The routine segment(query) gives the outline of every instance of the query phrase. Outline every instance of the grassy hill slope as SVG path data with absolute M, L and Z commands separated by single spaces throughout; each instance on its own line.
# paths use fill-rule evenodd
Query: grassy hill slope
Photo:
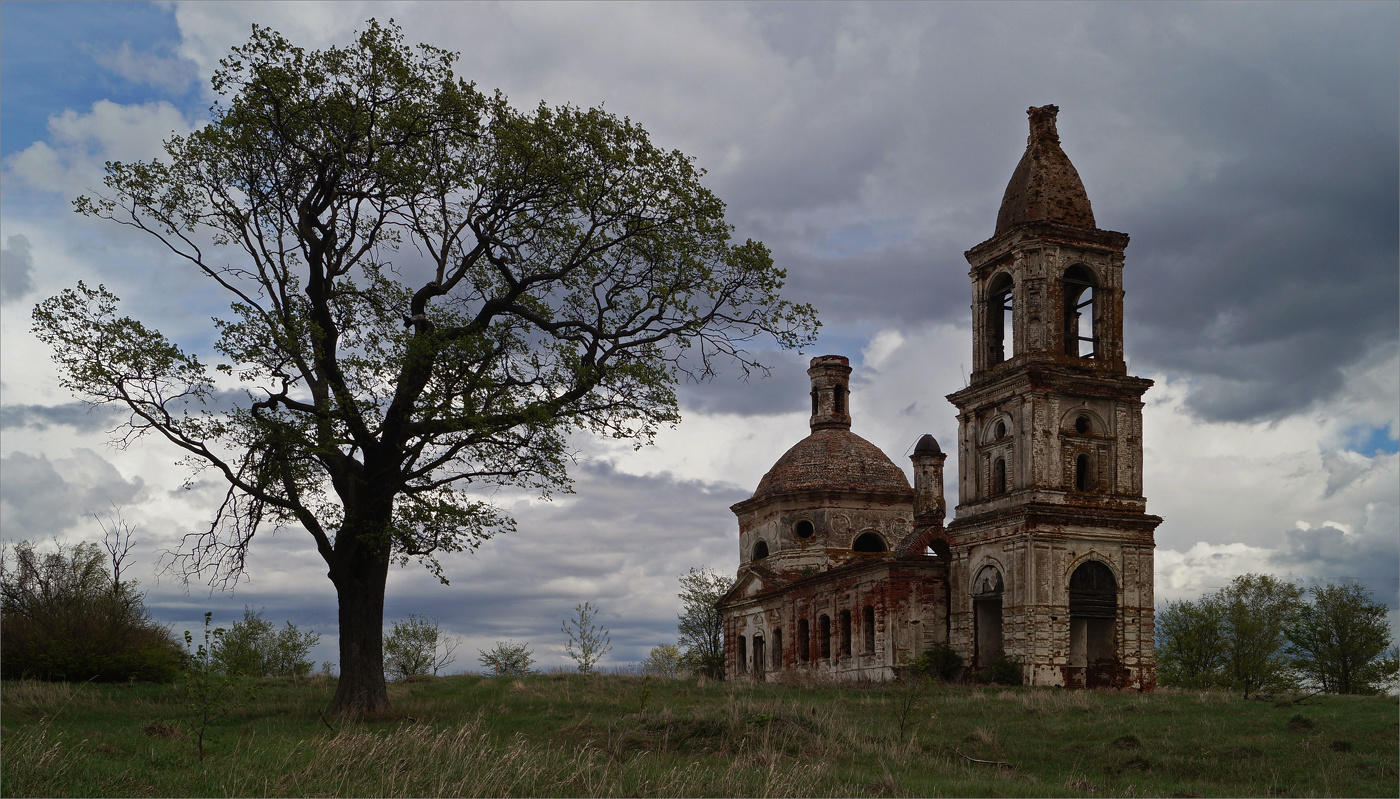
M 391 685 L 393 717 L 342 723 L 320 717 L 334 689 L 329 680 L 262 682 L 243 707 L 207 729 L 205 761 L 195 756 L 194 725 L 176 686 L 13 683 L 0 684 L 0 794 L 7 796 L 771 796 L 1396 796 L 1400 785 L 1396 697 L 1314 697 L 1301 701 L 1257 701 L 1215 692 L 1119 692 L 956 686 L 866 686 L 854 688 L 651 680 L 629 676 L 540 675 L 516 681 L 460 676 Z

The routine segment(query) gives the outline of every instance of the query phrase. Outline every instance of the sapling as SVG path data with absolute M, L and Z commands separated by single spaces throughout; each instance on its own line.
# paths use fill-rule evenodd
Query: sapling
M 182 693 L 185 706 L 191 716 L 198 757 L 202 763 L 205 758 L 204 744 L 207 728 L 246 703 L 249 684 L 245 678 L 222 668 L 215 658 L 215 651 L 222 643 L 227 631 L 222 628 L 211 629 L 212 612 L 205 612 L 204 618 L 203 642 L 195 647 L 193 635 L 188 629 L 184 633 L 186 648 L 186 665 Z

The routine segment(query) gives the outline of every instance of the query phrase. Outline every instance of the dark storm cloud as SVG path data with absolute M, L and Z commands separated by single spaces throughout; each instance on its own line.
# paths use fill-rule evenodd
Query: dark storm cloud
M 477 641 L 514 640 L 539 647 L 562 646 L 561 622 L 579 602 L 592 601 L 601 608 L 600 620 L 610 629 L 614 646 L 612 662 L 640 661 L 652 645 L 676 641 L 677 576 L 704 563 L 730 574 L 737 559 L 736 523 L 727 506 L 748 497 L 748 492 L 666 477 L 639 477 L 621 473 L 604 464 L 590 464 L 575 470 L 577 493 L 553 502 L 520 502 L 511 509 L 519 530 L 490 540 L 469 556 L 457 556 L 444 563 L 451 585 L 443 588 L 413 565 L 393 575 L 386 607 L 386 620 L 419 613 L 442 618 L 444 627 Z
M 1381 346 L 1394 345 L 1400 320 L 1400 274 L 1397 270 L 1397 140 L 1391 130 L 1321 136 L 1322 131 L 1296 132 L 1285 141 L 1259 141 L 1257 152 L 1224 169 L 1213 180 L 1193 182 L 1161 204 L 1135 210 L 1134 260 L 1127 303 L 1129 317 L 1145 329 L 1134 350 L 1147 366 L 1196 376 L 1198 381 L 1187 405 L 1207 420 L 1244 421 L 1280 417 L 1333 397 L 1343 385 L 1342 372 Z M 1261 136 L 1272 126 L 1290 128 L 1283 113 L 1261 128 Z
M 120 408 L 113 406 L 93 406 L 77 401 L 56 405 L 9 405 L 0 407 L 0 429 L 13 429 L 28 428 L 38 430 L 45 430 L 53 426 L 66 425 L 81 433 L 93 433 L 112 430 L 122 423 L 126 417 Z M 206 403 L 196 407 L 221 414 L 248 405 L 248 393 L 241 389 L 214 392 Z M 265 392 L 255 392 L 254 397 L 262 397 Z
M 30 243 L 24 235 L 12 235 L 7 238 L 5 246 L 0 251 L 0 302 L 7 303 L 19 301 L 36 289 L 32 278 L 33 262 Z
M 106 515 L 123 505 L 139 500 L 146 493 L 140 476 L 127 480 L 111 464 L 90 449 L 76 449 L 71 458 L 51 462 L 46 455 L 33 456 L 19 451 L 0 459 L 0 500 L 4 506 L 4 535 L 10 539 L 41 539 L 56 535 L 94 514 Z
M 1062 141 L 1084 179 L 1101 227 L 1128 232 L 1127 337 L 1135 366 L 1193 378 L 1189 407 L 1204 420 L 1244 421 L 1282 418 L 1336 396 L 1345 370 L 1397 341 L 1400 319 L 1397 241 L 1400 87 L 1395 68 L 1400 19 L 1394 5 L 1001 5 L 948 6 L 765 6 L 755 11 L 768 42 L 818 85 L 786 122 L 755 125 L 744 170 L 720 176 L 721 194 L 732 202 L 740 229 L 762 237 L 789 271 L 792 296 L 815 303 L 830 326 L 869 321 L 894 326 L 931 321 L 970 322 L 964 251 L 989 236 L 998 199 L 1024 144 L 1026 104 L 1059 103 Z M 881 58 L 860 51 L 876 40 Z
M 713 413 L 731 413 L 745 415 L 780 413 L 802 409 L 807 401 L 806 393 L 792 391 L 793 384 L 802 385 L 810 355 L 787 351 L 756 351 L 754 357 L 770 369 L 767 375 L 755 370 L 745 377 L 735 365 L 724 366 L 716 376 L 703 382 L 684 381 L 677 387 L 683 415 L 690 412 Z
M 0 407 L 0 429 L 30 428 L 42 431 L 56 425 L 70 426 L 80 433 L 91 433 L 110 430 L 117 424 L 119 418 L 115 409 L 101 406 L 90 406 L 81 402 L 71 402 L 58 405 L 9 405 Z
M 1400 607 L 1400 580 L 1397 576 L 1395 565 L 1400 558 L 1400 541 L 1395 523 L 1395 508 L 1391 506 L 1387 508 L 1373 508 L 1367 528 L 1359 532 L 1351 533 L 1329 526 L 1285 532 L 1285 544 L 1269 559 L 1274 566 L 1295 573 L 1306 574 L 1310 581 L 1322 583 L 1354 580 L 1367 587 L 1374 597 L 1393 610 Z

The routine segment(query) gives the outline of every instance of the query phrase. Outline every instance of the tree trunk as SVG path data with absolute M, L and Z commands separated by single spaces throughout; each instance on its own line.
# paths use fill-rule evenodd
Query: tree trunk
M 389 708 L 383 662 L 383 627 L 384 601 L 389 560 L 387 553 L 367 554 L 362 551 L 339 569 L 333 568 L 330 575 L 337 591 L 339 614 L 340 675 L 337 690 L 328 711 L 334 714 L 357 717 L 386 712 Z

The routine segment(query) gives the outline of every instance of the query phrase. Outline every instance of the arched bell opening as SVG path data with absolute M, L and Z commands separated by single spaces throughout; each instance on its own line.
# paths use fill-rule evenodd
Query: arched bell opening
M 980 570 L 973 583 L 974 627 L 975 647 L 973 669 L 985 668 L 1003 652 L 1003 593 L 1004 585 L 1002 575 L 996 567 L 988 565 Z
M 1120 667 L 1118 656 L 1118 627 L 1117 584 L 1111 569 L 1101 561 L 1089 560 L 1080 565 L 1071 575 L 1069 587 L 1070 633 L 1070 654 L 1066 684 L 1075 687 L 1109 687 L 1117 684 Z
M 986 322 L 985 326 L 989 365 L 993 366 L 1014 356 L 1014 281 L 1010 273 L 1001 273 L 994 278 L 989 286 Z M 1012 346 L 1007 346 L 1009 339 Z
M 1098 301 L 1099 285 L 1095 274 L 1083 265 L 1075 265 L 1066 270 L 1063 279 L 1064 307 L 1063 311 L 1065 351 L 1070 356 L 1086 358 L 1097 358 L 1100 347 L 1100 305 Z

